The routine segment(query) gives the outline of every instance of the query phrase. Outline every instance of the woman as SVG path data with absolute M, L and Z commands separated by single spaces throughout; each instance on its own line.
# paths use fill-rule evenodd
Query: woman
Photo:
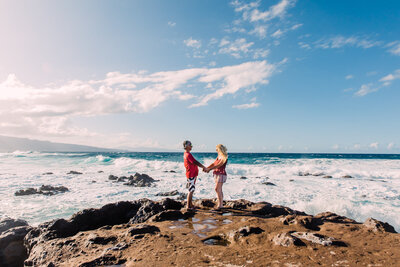
M 224 182 L 225 184 L 227 177 L 227 175 L 225 169 L 227 164 L 228 158 L 227 149 L 224 145 L 220 144 L 216 145 L 216 150 L 218 154 L 218 158 L 217 156 L 216 161 L 206 168 L 206 172 L 209 172 L 210 170 L 214 170 L 213 172 L 215 184 L 215 190 L 217 194 L 218 201 L 218 205 L 216 209 L 220 209 L 223 208 L 223 196 L 222 187 Z

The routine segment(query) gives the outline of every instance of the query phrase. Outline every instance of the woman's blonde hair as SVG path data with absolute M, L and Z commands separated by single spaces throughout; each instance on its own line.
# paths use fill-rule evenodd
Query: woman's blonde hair
M 228 157 L 227 149 L 224 145 L 220 144 L 219 143 L 216 147 L 219 157 L 221 157 L 223 159 L 224 163 L 227 161 Z

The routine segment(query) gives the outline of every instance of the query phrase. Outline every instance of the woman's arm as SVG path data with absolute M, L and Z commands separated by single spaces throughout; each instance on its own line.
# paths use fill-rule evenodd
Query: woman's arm
M 225 163 L 223 162 L 217 158 L 215 162 L 213 163 L 208 167 L 207 168 L 208 171 L 219 168 L 220 167 Z M 219 161 L 218 163 L 216 162 Z

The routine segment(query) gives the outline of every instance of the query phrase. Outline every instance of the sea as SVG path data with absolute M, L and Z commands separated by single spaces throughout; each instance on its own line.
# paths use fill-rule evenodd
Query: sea
M 68 218 L 73 214 L 85 208 L 98 208 L 108 203 L 146 198 L 157 200 L 161 198 L 156 193 L 177 190 L 184 193 L 186 189 L 185 169 L 183 163 L 183 153 L 147 153 L 143 152 L 127 153 L 48 153 L 28 151 L 16 151 L 12 153 L 0 153 L 0 219 L 7 217 L 24 219 L 33 225 L 59 218 Z M 299 154 L 277 153 L 230 153 L 227 168 L 228 180 L 223 186 L 224 200 L 246 199 L 254 202 L 263 201 L 282 205 L 314 215 L 321 212 L 330 211 L 362 222 L 370 217 L 387 222 L 400 232 L 400 154 Z M 109 175 L 128 176 L 143 172 L 157 180 L 154 187 L 132 187 L 108 179 Z M 205 173 L 200 170 L 194 198 L 216 198 L 212 173 Z M 38 189 L 41 185 L 66 186 L 70 191 L 50 196 L 40 195 L 14 196 L 17 190 L 33 187 Z M 211 164 L 216 157 L 217 153 L 193 153 L 195 158 L 206 165 Z M 77 171 L 83 174 L 67 174 L 71 171 Z M 342 178 L 347 175 L 353 178 Z M 330 175 L 333 178 L 322 178 Z M 273 183 L 266 186 L 266 182 Z

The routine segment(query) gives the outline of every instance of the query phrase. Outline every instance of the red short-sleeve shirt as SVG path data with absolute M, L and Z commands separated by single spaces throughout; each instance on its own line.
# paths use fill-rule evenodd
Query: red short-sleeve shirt
M 189 178 L 197 177 L 198 175 L 198 168 L 196 164 L 195 165 L 195 160 L 191 153 L 185 151 L 184 154 L 184 165 L 186 169 L 186 177 Z

